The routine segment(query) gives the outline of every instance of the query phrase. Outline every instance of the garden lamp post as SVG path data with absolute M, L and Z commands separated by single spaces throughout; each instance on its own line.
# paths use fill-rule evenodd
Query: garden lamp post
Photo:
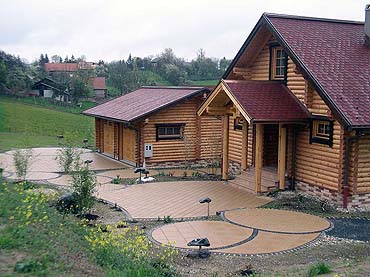
M 210 202 L 212 201 L 208 196 L 207 198 L 203 198 L 199 200 L 199 203 L 204 204 L 202 203 L 207 203 L 207 217 L 209 217 L 210 213 Z

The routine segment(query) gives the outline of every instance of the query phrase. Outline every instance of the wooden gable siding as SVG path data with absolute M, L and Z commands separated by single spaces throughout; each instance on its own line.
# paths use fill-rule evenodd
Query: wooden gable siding
M 203 100 L 201 97 L 196 97 L 164 110 L 150 117 L 148 123 L 144 126 L 143 131 L 144 143 L 149 143 L 153 144 L 153 157 L 145 159 L 149 163 L 157 163 L 171 161 L 179 161 L 203 159 L 207 159 L 214 154 L 211 154 L 212 149 L 211 147 L 207 147 L 209 138 L 215 136 L 216 140 L 221 141 L 221 121 L 214 118 L 206 116 L 201 118 L 201 124 L 199 124 L 197 117 L 196 112 L 200 104 Z M 169 124 L 172 123 L 181 123 L 185 124 L 184 135 L 184 139 L 166 140 L 156 140 L 156 124 Z M 221 152 L 221 146 L 218 151 L 215 156 L 220 156 Z M 196 146 L 200 143 L 200 147 Z

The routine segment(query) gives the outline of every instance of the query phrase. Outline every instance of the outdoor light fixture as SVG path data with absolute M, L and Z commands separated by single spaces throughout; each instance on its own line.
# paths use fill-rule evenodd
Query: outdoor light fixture
M 208 204 L 207 207 L 208 205 L 207 213 L 207 217 L 209 217 L 210 213 L 210 202 L 212 201 L 208 196 L 207 198 L 203 198 L 199 200 L 199 203 L 204 204 L 202 203 L 206 203 Z
M 84 146 L 86 149 L 88 145 L 88 139 L 85 139 L 83 140 Z
M 140 173 L 139 180 L 140 184 L 141 182 L 142 173 L 145 174 L 145 178 L 147 178 L 147 176 L 149 173 L 150 172 L 143 167 L 138 167 L 140 168 L 135 168 L 134 173 Z
M 89 164 L 93 162 L 93 160 L 85 160 L 84 162 L 85 164 Z

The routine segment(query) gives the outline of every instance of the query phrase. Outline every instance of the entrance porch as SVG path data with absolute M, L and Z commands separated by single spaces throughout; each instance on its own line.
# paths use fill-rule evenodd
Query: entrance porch
M 294 138 L 288 140 L 288 132 L 300 125 L 306 124 L 309 114 L 307 110 L 295 97 L 283 83 L 268 81 L 222 80 L 203 104 L 198 111 L 198 115 L 204 114 L 217 116 L 223 118 L 222 153 L 222 179 L 235 186 L 257 194 L 277 188 L 286 189 L 286 177 L 288 173 L 288 162 L 294 169 Z M 237 164 L 240 170 L 237 175 L 231 169 L 230 164 Z M 234 174 L 236 178 L 229 178 Z

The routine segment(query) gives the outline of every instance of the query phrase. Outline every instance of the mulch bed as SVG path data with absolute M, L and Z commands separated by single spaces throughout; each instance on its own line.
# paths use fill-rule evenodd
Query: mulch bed
M 334 224 L 334 228 L 325 233 L 328 235 L 340 238 L 356 240 L 370 242 L 370 220 L 366 219 L 358 218 L 330 218 L 331 222 Z

